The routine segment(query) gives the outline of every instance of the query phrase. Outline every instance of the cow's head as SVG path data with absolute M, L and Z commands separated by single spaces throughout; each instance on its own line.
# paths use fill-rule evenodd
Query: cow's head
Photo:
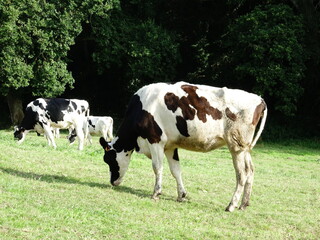
M 22 143 L 24 140 L 26 133 L 26 129 L 22 127 L 15 126 L 14 131 L 14 139 L 18 140 L 18 143 Z
M 117 150 L 113 148 L 113 144 L 117 141 L 118 138 L 113 139 L 112 143 L 107 142 L 102 136 L 100 139 L 100 143 L 105 152 L 104 157 L 104 161 L 108 164 L 110 172 L 110 181 L 113 186 L 116 186 L 120 184 L 128 168 L 130 159 L 132 152 L 133 151 L 128 151 L 122 150 L 121 152 L 117 152 Z
M 70 145 L 74 143 L 76 139 L 77 135 L 75 129 L 73 129 L 71 133 L 67 136 L 68 142 L 69 140 Z

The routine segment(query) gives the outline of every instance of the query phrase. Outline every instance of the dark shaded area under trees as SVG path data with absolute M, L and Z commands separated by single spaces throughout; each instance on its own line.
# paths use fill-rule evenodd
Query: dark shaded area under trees
M 285 1 L 267 0 L 260 1 L 244 0 L 213 1 L 197 0 L 177 0 L 173 1 L 157 0 L 143 1 L 139 0 L 115 1 L 84 1 L 70 0 L 64 2 L 52 1 L 53 6 L 39 6 L 33 1 L 25 6 L 35 10 L 46 9 L 48 13 L 43 15 L 43 19 L 51 18 L 55 23 L 54 27 L 42 19 L 34 19 L 35 27 L 25 34 L 31 36 L 27 46 L 8 51 L 3 50 L 0 54 L 1 62 L 7 61 L 11 53 L 22 56 L 20 60 L 26 64 L 15 70 L 8 64 L 6 69 L 0 67 L 0 84 L 7 87 L 0 86 L 1 100 L 4 104 L 0 106 L 1 113 L 0 120 L 6 126 L 10 125 L 10 113 L 6 100 L 13 95 L 22 100 L 23 108 L 30 101 L 37 97 L 52 97 L 81 98 L 89 101 L 92 115 L 109 115 L 118 119 L 122 117 L 130 97 L 141 86 L 154 82 L 167 82 L 184 81 L 221 87 L 238 88 L 262 95 L 268 104 L 269 116 L 266 133 L 262 136 L 266 139 L 312 137 L 320 137 L 320 43 L 319 26 L 320 1 L 289 0 Z M 23 84 L 6 84 L 16 78 L 23 80 L 26 75 L 31 80 Z M 51 30 L 60 36 L 49 35 L 39 37 L 38 29 L 44 32 Z M 15 19 L 17 27 L 27 18 L 28 10 L 22 17 Z M 5 48 L 11 40 L 0 37 L 0 47 Z M 4 1 L 1 5 L 0 12 L 8 11 L 9 1 Z M 49 58 L 58 65 L 44 68 Z M 38 39 L 44 39 L 58 44 L 41 44 Z M 24 39 L 17 37 L 16 43 L 25 44 Z M 9 18 L 1 17 L 2 22 L 11 22 Z M 50 12 L 54 7 L 58 8 L 58 13 Z M 0 27 L 2 34 L 9 30 Z M 68 41 L 62 41 L 59 37 L 67 37 Z M 52 47 L 55 51 L 48 51 Z M 43 57 L 44 52 L 48 57 Z M 33 57 L 39 52 L 39 56 Z M 29 54 L 27 58 L 22 57 Z

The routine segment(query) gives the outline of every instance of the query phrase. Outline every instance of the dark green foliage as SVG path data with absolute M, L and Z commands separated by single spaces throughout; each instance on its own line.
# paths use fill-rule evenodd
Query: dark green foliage
M 70 7 L 62 7 L 58 10 L 54 4 L 32 0 L 26 1 L 14 1 L 2 2 L 1 7 L 1 20 L 2 24 L 1 31 L 1 36 L 7 36 L 1 38 L 1 48 L 0 57 L 1 61 L 0 65 L 1 93 L 5 95 L 11 88 L 16 89 L 29 86 L 32 86 L 32 91 L 34 95 L 54 96 L 63 92 L 66 85 L 72 86 L 74 81 L 71 75 L 67 70 L 66 56 L 70 45 L 74 43 L 74 38 L 81 30 L 79 20 L 73 18 Z
M 162 81 L 173 81 L 176 74 L 175 67 L 179 60 L 178 45 L 174 40 L 172 35 L 161 27 L 155 24 L 154 20 L 141 20 L 129 16 L 119 11 L 114 11 L 110 17 L 93 19 L 94 33 L 97 45 L 97 49 L 94 54 L 94 60 L 99 64 L 99 68 L 101 73 L 111 68 L 111 67 L 121 69 L 120 78 L 123 83 L 123 89 L 127 89 L 131 93 L 135 91 L 142 86 L 149 83 Z
M 13 0 L 5 0 L 0 3 L 0 84 L 0 94 L 7 95 L 9 91 L 29 87 L 33 95 L 52 97 L 61 94 L 65 91 L 66 86 L 72 87 L 74 80 L 67 68 L 67 55 L 71 45 L 74 44 L 74 39 L 82 31 L 81 22 L 93 13 L 103 14 L 113 6 L 113 2 L 107 3 L 101 0 L 89 1 L 76 1 L 72 0 L 62 1 Z
M 302 18 L 294 14 L 293 10 L 289 6 L 282 4 L 277 5 L 269 5 L 261 7 L 259 6 L 249 13 L 239 17 L 235 22 L 230 24 L 228 30 L 228 34 L 223 42 L 224 47 L 228 48 L 228 60 L 234 68 L 233 74 L 235 79 L 246 86 L 251 80 L 254 91 L 263 95 L 268 94 L 275 100 L 275 108 L 287 115 L 292 115 L 296 110 L 297 103 L 303 92 L 300 82 L 304 76 L 305 62 L 306 57 L 303 44 L 304 34 L 303 23 Z

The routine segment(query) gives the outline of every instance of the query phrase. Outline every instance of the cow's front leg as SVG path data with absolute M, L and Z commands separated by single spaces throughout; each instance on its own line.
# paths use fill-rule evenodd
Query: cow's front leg
M 166 157 L 167 157 L 171 173 L 176 180 L 177 184 L 177 190 L 178 196 L 177 201 L 181 202 L 184 201 L 187 194 L 187 193 L 184 187 L 181 174 L 180 164 L 178 154 L 178 149 L 174 149 L 176 150 L 169 150 L 165 152 Z
M 155 182 L 154 191 L 152 197 L 152 198 L 156 200 L 159 199 L 159 195 L 161 195 L 162 189 L 162 181 L 163 165 L 163 161 L 164 153 L 163 148 L 161 145 L 157 144 L 151 144 L 150 148 L 151 152 L 152 160 L 152 164 L 153 170 L 155 174 Z
M 235 169 L 236 175 L 236 188 L 230 203 L 227 207 L 226 210 L 227 211 L 233 212 L 234 210 L 238 205 L 238 203 L 240 199 L 244 189 L 244 186 L 247 180 L 247 176 L 245 166 L 245 152 L 243 151 L 239 151 L 237 152 L 230 152 L 232 153 L 233 163 Z

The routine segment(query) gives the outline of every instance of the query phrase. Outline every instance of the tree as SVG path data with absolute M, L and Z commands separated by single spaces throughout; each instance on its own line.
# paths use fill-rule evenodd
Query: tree
M 306 0 L 291 0 L 295 8 L 302 16 L 304 20 L 304 25 L 307 36 L 305 40 L 305 48 L 308 55 L 306 62 L 306 76 L 302 84 L 305 90 L 305 93 L 300 105 L 302 110 L 301 109 L 301 113 L 310 117 L 311 121 L 315 127 L 320 128 L 320 123 L 319 118 L 316 117 L 320 115 L 320 43 L 320 1 Z
M 52 97 L 62 94 L 67 87 L 72 87 L 74 80 L 71 73 L 67 70 L 67 54 L 76 37 L 82 30 L 81 23 L 92 14 L 105 14 L 117 1 L 90 0 L 84 1 L 77 0 L 57 1 L 17 0 L 5 0 L 0 2 L 0 94 L 7 96 L 13 123 L 16 124 L 22 119 L 14 119 L 17 111 L 22 111 L 22 104 L 19 104 L 19 100 L 23 93 L 30 92 L 33 96 Z M 18 104 L 12 104 L 11 101 L 18 102 Z
M 301 85 L 301 81 L 304 76 L 306 55 L 303 44 L 305 32 L 304 31 L 302 18 L 294 14 L 293 10 L 288 6 L 281 3 L 276 5 L 258 6 L 249 13 L 239 17 L 234 22 L 229 25 L 228 32 L 223 41 L 223 45 L 228 52 L 225 58 L 229 64 L 229 68 L 234 68 L 233 74 L 239 83 L 253 88 L 255 92 L 270 96 L 274 99 L 275 109 L 287 115 L 293 115 L 297 108 L 297 103 L 303 92 Z
M 159 26 L 151 19 L 142 20 L 126 14 L 123 11 L 115 10 L 109 17 L 105 18 L 100 17 L 92 20 L 93 30 L 97 45 L 93 58 L 98 63 L 101 74 L 102 73 L 111 69 L 109 68 L 118 69 L 119 88 L 122 92 L 125 91 L 130 95 L 142 86 L 150 83 L 157 82 L 173 81 L 176 74 L 176 66 L 179 61 L 178 45 L 175 41 L 174 35 Z

